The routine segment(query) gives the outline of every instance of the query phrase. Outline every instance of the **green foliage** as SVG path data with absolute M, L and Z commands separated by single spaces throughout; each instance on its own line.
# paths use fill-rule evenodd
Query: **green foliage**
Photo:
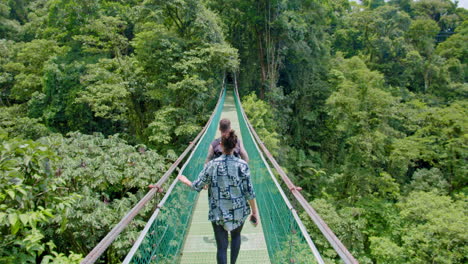
M 55 251 L 56 247 L 62 249 L 71 249 L 82 254 L 87 254 L 91 249 L 143 196 L 148 183 L 155 182 L 167 170 L 166 159 L 143 146 L 131 146 L 117 136 L 106 139 L 101 135 L 85 135 L 74 133 L 65 138 L 60 135 L 54 135 L 39 139 L 43 143 L 13 139 L 2 142 L 0 165 L 2 175 L 0 183 L 0 215 L 1 223 L 0 228 L 5 238 L 2 242 L 1 259 L 7 263 L 35 263 L 37 259 L 42 259 L 42 263 L 78 263 L 82 257 L 72 252 L 69 256 Z M 118 261 L 127 251 L 145 222 L 137 217 L 131 228 L 122 235 L 109 251 L 109 261 Z M 143 210 L 144 217 L 152 210 L 150 205 Z
M 149 91 L 150 95 L 160 100 L 164 97 L 162 93 L 163 87 L 167 84 L 168 80 L 172 75 L 171 69 L 174 62 L 180 59 L 183 46 L 183 41 L 174 34 L 162 26 L 154 23 L 148 23 L 141 25 L 141 31 L 137 33 L 131 45 L 135 48 L 135 56 L 144 68 L 146 72 L 150 73 L 147 85 L 150 89 L 154 87 L 154 91 Z
M 50 146 L 62 158 L 52 164 L 56 169 L 54 173 L 65 181 L 69 192 L 79 194 L 81 198 L 66 212 L 63 225 L 64 231 L 60 236 L 68 239 L 59 239 L 54 242 L 61 248 L 71 248 L 83 254 L 87 254 L 136 203 L 144 196 L 148 184 L 156 182 L 167 169 L 166 159 L 142 145 L 138 146 L 131 146 L 117 136 L 106 138 L 101 135 L 85 135 L 78 133 L 72 133 L 66 138 L 58 135 L 42 138 L 41 141 Z M 141 218 L 137 217 L 130 228 L 123 233 L 110 250 L 108 262 L 114 262 L 127 253 L 131 244 L 136 238 L 139 232 L 145 223 Z M 152 204 L 144 208 L 140 217 L 144 217 L 151 212 Z M 48 235 L 54 237 L 52 229 Z
M 435 47 L 435 37 L 440 30 L 440 28 L 434 20 L 427 18 L 419 19 L 413 21 L 409 30 L 407 38 L 416 51 L 409 52 L 405 62 L 410 64 L 416 62 L 415 68 L 411 70 L 413 75 L 416 76 L 420 75 L 424 77 L 419 79 L 425 81 L 419 85 L 413 84 L 413 90 L 418 90 L 426 93 L 429 92 L 440 95 L 443 95 L 450 78 L 444 68 L 445 61 L 440 57 L 434 53 Z M 412 58 L 415 61 L 411 62 Z
M 413 174 L 413 178 L 411 182 L 407 187 L 412 191 L 424 191 L 429 192 L 431 191 L 442 194 L 447 194 L 449 189 L 449 185 L 438 168 L 431 168 L 430 170 L 426 169 L 422 169 L 418 170 Z
M 0 98 L 0 102 L 2 106 L 6 105 L 6 101 L 8 101 L 10 92 L 13 85 L 13 81 L 14 79 L 12 74 L 6 71 L 4 65 L 11 62 L 13 58 L 13 52 L 15 42 L 10 40 L 2 39 L 0 41 L 0 54 L 1 52 L 0 61 L 0 87 L 1 91 Z
M 276 131 L 278 126 L 274 118 L 274 109 L 265 102 L 260 99 L 259 100 L 255 94 L 251 94 L 242 98 L 242 104 L 247 116 L 248 116 L 250 122 L 255 129 L 262 140 L 269 150 L 274 156 L 278 155 L 280 150 L 279 145 L 280 141 L 279 136 Z
M 102 59 L 98 63 L 88 65 L 87 68 L 86 75 L 82 76 L 80 81 L 86 88 L 76 100 L 79 103 L 85 103 L 89 105 L 95 116 L 116 121 L 123 121 L 128 118 L 126 101 L 129 96 L 128 88 L 119 71 L 121 71 L 118 60 Z
M 432 55 L 434 48 L 435 37 L 440 30 L 440 29 L 436 22 L 430 19 L 420 19 L 412 21 L 410 28 L 407 32 L 408 38 L 413 45 L 420 54 L 426 57 Z
M 328 176 L 323 163 L 320 153 L 310 150 L 307 152 L 301 149 L 283 147 L 283 152 L 279 155 L 284 161 L 283 163 L 288 166 L 285 170 L 290 178 L 296 185 L 308 190 L 307 194 L 310 198 L 320 194 L 328 182 L 327 183 Z
M 466 143 L 463 136 L 466 120 L 463 109 L 466 96 L 465 29 L 463 8 L 456 11 L 452 2 L 443 0 L 413 1 L 409 0 L 381 1 L 367 1 L 349 6 L 341 1 L 330 1 L 325 4 L 307 1 L 258 1 L 253 7 L 250 1 L 230 1 L 212 0 L 209 5 L 218 10 L 227 30 L 226 38 L 238 48 L 241 64 L 238 80 L 242 94 L 255 92 L 275 109 L 272 114 L 278 125 L 266 131 L 276 131 L 283 140 L 281 163 L 296 184 L 303 187 L 305 196 L 311 198 L 323 198 L 324 208 L 319 212 L 361 263 L 410 263 L 413 257 L 401 242 L 402 227 L 414 221 L 401 216 L 395 204 L 415 190 L 436 192 L 441 195 L 463 192 L 466 179 L 463 175 Z M 327 262 L 336 261 L 337 256 L 324 240 L 319 239 L 318 244 Z M 243 103 L 249 117 L 263 112 L 257 109 L 247 109 L 251 103 L 245 98 Z M 335 59 L 329 62 L 328 49 L 335 55 Z M 323 35 L 321 30 L 325 27 L 330 36 Z M 420 241 L 411 247 L 420 247 L 424 242 Z M 457 33 L 444 40 L 453 30 Z M 263 125 L 253 124 L 257 131 Z M 419 263 L 428 263 L 434 260 L 424 260 Z M 452 262 L 463 263 L 462 259 Z M 320 208 L 323 204 L 313 204 Z
M 202 2 L 195 0 L 173 0 L 161 2 L 160 1 L 150 0 L 145 4 L 157 6 L 162 12 L 164 19 L 164 24 L 168 27 L 173 27 L 180 37 L 195 41 L 199 41 L 211 43 L 222 42 L 225 40 L 221 29 L 219 20 L 215 13 L 205 7 L 205 6 Z
M 150 136 L 149 140 L 157 145 L 163 146 L 169 143 L 175 138 L 183 138 L 181 139 L 189 140 L 195 136 L 200 130 L 202 128 L 193 124 L 194 120 L 189 120 L 182 118 L 188 114 L 184 109 L 180 108 L 168 107 L 164 107 L 155 113 L 155 117 L 154 121 L 149 124 L 148 128 Z
M 461 223 L 466 222 L 466 157 L 467 35 L 467 11 L 448 0 L 418 0 L 364 1 L 360 4 L 341 0 L 324 1 L 274 0 L 249 1 L 243 0 L 98 1 L 52 0 L 0 0 L 0 137 L 2 141 L 2 159 L 1 218 L 1 262 L 75 263 L 88 252 L 143 194 L 146 183 L 156 181 L 167 165 L 194 137 L 208 118 L 219 92 L 223 73 L 235 71 L 241 94 L 250 94 L 242 100 L 248 116 L 267 146 L 278 158 L 296 184 L 304 188 L 304 196 L 314 200 L 313 205 L 361 263 L 466 263 L 466 237 Z M 151 209 L 146 207 L 143 214 L 111 247 L 103 262 L 120 262 Z M 313 236 L 328 263 L 336 262 L 338 257 L 325 240 Z M 72 133 L 67 137 L 51 135 L 51 131 L 65 134 L 72 131 L 90 134 L 100 132 L 107 136 Z M 139 144 L 143 143 L 171 157 L 164 158 Z M 17 181 L 16 175 L 39 182 Z M 307 227 L 316 234 L 317 230 L 306 220 Z M 43 144 L 26 140 L 40 138 Z M 18 187 L 32 191 L 23 194 Z
M 65 48 L 60 48 L 54 40 L 37 39 L 30 42 L 24 43 L 15 43 L 15 45 L 7 44 L 5 52 L 10 53 L 10 57 L 5 59 L 2 63 L 2 67 L 5 72 L 4 76 L 11 80 L 11 87 L 7 86 L 3 88 L 3 94 L 8 95 L 10 99 L 22 102 L 29 100 L 32 93 L 38 91 L 42 91 L 42 78 L 44 66 L 48 59 L 53 57 L 65 51 Z
M 107 134 L 121 133 L 136 143 L 143 142 L 150 143 L 148 129 L 156 113 L 164 107 L 175 107 L 189 113 L 184 123 L 197 123 L 176 134 L 190 134 L 205 121 L 218 93 L 223 71 L 238 69 L 238 52 L 225 42 L 219 18 L 200 1 L 176 1 L 163 3 L 159 1 L 138 1 L 122 3 L 113 1 L 94 1 L 50 0 L 24 2 L 2 6 L 2 14 L 15 13 L 13 17 L 22 23 L 18 38 L 27 41 L 23 42 L 2 41 L 0 47 L 4 55 L 0 60 L 1 105 L 28 102 L 30 117 L 39 118 L 54 131 L 65 133 L 77 130 L 87 133 L 98 131 Z M 170 143 L 177 145 L 186 139 L 173 138 Z
M 412 1 L 411 6 L 415 16 L 429 18 L 437 22 L 442 31 L 444 32 L 453 30 L 459 24 L 460 18 L 457 13 L 456 15 L 455 8 L 456 7 L 455 3 L 449 0 L 422 0 L 420 1 Z
M 41 137 L 49 135 L 51 132 L 46 126 L 42 124 L 40 119 L 26 117 L 27 110 L 23 107 L 19 105 L 9 107 L 0 107 L 0 128 L 7 132 L 10 137 L 18 137 L 26 139 L 37 139 Z
M 157 145 L 159 150 L 168 150 L 164 145 L 173 142 L 185 145 L 200 129 L 200 119 L 205 120 L 208 108 L 207 101 L 218 96 L 220 79 L 213 75 L 218 73 L 219 77 L 223 71 L 234 70 L 238 67 L 237 51 L 224 43 L 201 43 L 197 46 L 190 45 L 196 40 L 192 38 L 190 43 L 183 40 L 190 31 L 179 31 L 173 32 L 164 27 L 153 22 L 147 22 L 142 25 L 131 44 L 135 49 L 135 56 L 143 69 L 142 73 L 146 82 L 141 95 L 136 95 L 145 97 L 155 103 L 147 108 L 154 109 L 147 119 L 149 121 L 145 132 L 150 143 Z M 164 14 L 169 15 L 178 10 L 172 10 L 174 3 L 166 3 Z M 182 22 L 178 21 L 176 25 L 180 26 Z M 192 24 L 187 22 L 187 27 Z M 172 21 L 173 17 L 168 19 Z
M 80 254 L 76 254 L 72 252 L 69 256 L 66 256 L 62 253 L 58 253 L 54 251 L 52 251 L 52 255 L 49 255 L 45 256 L 41 262 L 41 264 L 61 264 L 68 263 L 66 264 L 80 263 L 82 259 L 82 257 Z
M 8 3 L 12 1 L 5 0 L 1 0 L 0 3 L 0 38 L 8 37 L 11 38 L 15 36 L 20 27 L 19 22 L 15 20 L 10 17 L 11 10 L 10 3 Z
M 317 262 L 315 258 L 312 253 L 310 248 L 304 239 L 300 235 L 292 234 L 287 236 L 287 237 L 280 247 L 282 250 L 275 252 L 275 256 L 274 259 L 282 263 L 305 263 L 316 264 Z
M 465 45 L 468 40 L 468 22 L 465 20 L 455 31 L 456 33 L 450 37 L 444 42 L 438 45 L 435 52 L 439 55 L 447 59 L 445 66 L 447 72 L 452 83 L 449 83 L 449 90 L 451 93 L 449 98 L 453 98 L 466 97 L 467 91 L 466 80 L 468 77 L 468 50 Z
M 366 235 L 360 230 L 364 230 L 367 226 L 367 220 L 363 216 L 365 212 L 362 208 L 352 207 L 347 207 L 340 210 L 336 210 L 335 206 L 323 199 L 317 199 L 310 203 L 320 215 L 321 217 L 340 239 L 350 251 L 354 255 L 360 260 L 360 263 L 371 263 L 370 259 L 364 256 L 363 253 L 365 246 Z M 313 223 L 308 216 L 302 214 L 302 219 L 314 238 L 314 242 L 319 249 L 323 257 L 327 263 L 335 263 L 335 259 L 339 257 L 329 244 L 327 240 L 321 235 L 319 230 Z
M 468 236 L 463 230 L 467 220 L 466 207 L 466 200 L 462 195 L 458 201 L 453 201 L 450 197 L 444 196 L 440 196 L 434 193 L 420 192 L 411 192 L 408 197 L 398 204 L 401 209 L 400 215 L 404 221 L 404 225 L 401 231 L 401 236 L 402 246 L 407 256 L 407 263 L 425 263 L 433 261 L 440 263 L 461 263 L 466 256 L 466 243 L 468 240 Z
M 468 39 L 468 21 L 465 20 L 459 27 L 457 27 L 455 31 L 456 33 L 443 42 L 438 45 L 436 51 L 438 54 L 446 58 L 457 58 L 462 63 L 466 66 L 468 54 L 468 50 L 464 44 Z
M 43 95 L 39 95 L 35 96 L 33 101 L 29 102 L 32 104 L 31 110 L 38 111 L 29 113 L 33 117 L 42 117 L 46 125 L 60 132 L 66 132 L 70 130 L 78 130 L 91 131 L 100 129 L 92 129 L 98 126 L 96 120 L 92 120 L 91 110 L 83 104 L 79 104 L 75 103 L 78 91 L 82 90 L 80 79 L 85 70 L 85 63 L 82 61 L 77 61 L 67 64 L 65 58 L 58 58 L 51 61 L 46 65 L 43 79 L 44 79 Z M 98 125 L 103 129 L 107 125 L 106 122 L 102 122 Z
M 76 191 L 85 188 L 90 188 L 96 191 L 108 193 L 110 195 L 114 193 L 120 197 L 132 188 L 138 187 L 139 188 L 146 187 L 148 183 L 156 180 L 158 174 L 165 171 L 165 167 L 164 158 L 142 145 L 136 147 L 129 145 L 117 135 L 107 138 L 101 135 L 85 135 L 78 133 L 70 133 L 68 139 L 58 135 L 40 139 L 45 143 L 53 148 L 59 154 L 63 157 L 57 165 L 59 169 L 61 176 L 69 181 L 69 187 Z M 81 157 L 76 158 L 77 154 Z
M 108 54 L 113 57 L 120 57 L 124 54 L 126 54 L 129 45 L 128 40 L 123 34 L 126 28 L 126 22 L 121 20 L 118 17 L 102 16 L 100 18 L 92 21 L 81 29 L 80 35 L 73 36 L 73 39 L 78 41 L 82 44 L 82 48 L 84 52 L 99 54 Z
M 334 148 L 327 150 L 330 159 L 342 165 L 342 174 L 334 178 L 335 184 L 342 182 L 340 188 L 344 188 L 342 196 L 351 199 L 375 192 L 374 188 L 383 188 L 390 183 L 382 171 L 387 166 L 388 158 L 388 152 L 392 139 L 401 135 L 389 125 L 394 118 L 395 109 L 398 105 L 398 99 L 383 90 L 383 76 L 376 72 L 370 71 L 358 57 L 347 59 L 337 58 L 337 68 L 333 72 L 333 82 L 337 90 L 328 98 L 327 103 L 329 109 L 331 131 L 335 131 L 333 137 L 329 139 L 329 146 Z M 335 153 L 347 153 L 344 157 Z M 386 195 L 384 190 L 380 190 L 381 195 Z
M 393 264 L 404 263 L 405 259 L 404 249 L 399 246 L 388 238 L 386 237 L 370 237 L 370 243 L 371 243 L 370 247 L 373 257 L 374 255 L 377 263 L 386 263 Z
M 48 22 L 48 26 L 43 34 L 61 42 L 67 42 L 71 40 L 72 36 L 79 34 L 82 27 L 97 17 L 101 1 L 89 0 L 80 1 L 68 0 L 51 0 L 49 2 L 47 18 Z M 86 13 L 86 16 L 82 15 Z
M 46 252 L 56 255 L 53 246 L 53 242 L 45 238 L 46 228 L 59 226 L 59 219 L 66 221 L 66 213 L 79 196 L 68 193 L 65 179 L 56 176 L 51 165 L 58 158 L 48 147 L 36 142 L 17 139 L 2 140 L 0 148 L 0 228 L 3 238 L 1 242 L 0 261 L 7 263 L 36 263 L 36 259 Z M 72 253 L 69 263 L 78 263 L 81 257 Z M 48 250 L 44 241 L 48 241 L 49 248 Z M 68 260 L 62 253 L 61 258 Z
M 414 134 L 404 138 L 396 140 L 393 144 L 390 158 L 394 167 L 398 169 L 403 173 L 412 168 L 419 168 L 424 166 L 440 168 L 444 173 L 444 178 L 450 185 L 452 190 L 461 188 L 466 181 L 466 165 L 464 161 L 466 158 L 466 152 L 464 149 L 466 145 L 466 141 L 464 133 L 467 124 L 466 115 L 466 102 L 457 102 L 447 107 L 441 108 L 431 108 L 422 113 L 421 123 L 419 129 Z
M 466 200 L 461 196 L 458 200 L 454 201 L 449 197 L 430 192 L 415 191 L 411 193 L 397 204 L 376 200 L 363 200 L 358 203 L 358 207 L 345 207 L 341 209 L 337 209 L 329 203 L 321 199 L 314 200 L 311 204 L 340 239 L 362 263 L 427 263 L 433 261 L 444 263 L 460 263 L 464 257 L 464 245 L 468 238 L 463 231 L 463 224 L 466 219 Z M 318 247 L 322 248 L 325 256 L 329 261 L 337 256 L 330 246 L 322 237 L 316 235 L 314 241 Z M 313 233 L 318 234 L 318 229 L 306 218 L 305 223 Z
M 359 54 L 359 50 L 363 50 L 374 67 L 386 73 L 393 67 L 391 63 L 407 49 L 404 44 L 403 39 L 404 32 L 408 29 L 411 21 L 409 16 L 404 12 L 399 11 L 398 8 L 390 6 L 381 6 L 374 10 L 365 10 L 361 12 L 353 12 L 343 18 L 343 26 L 339 28 L 336 33 L 334 46 L 344 53 L 349 57 Z M 352 45 L 347 45 L 347 41 L 351 41 Z

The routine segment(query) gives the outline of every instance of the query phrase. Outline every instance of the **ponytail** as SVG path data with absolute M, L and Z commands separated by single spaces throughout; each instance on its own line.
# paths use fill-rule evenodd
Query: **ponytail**
M 238 140 L 234 130 L 231 129 L 227 135 L 223 137 L 222 138 L 223 153 L 231 153 L 234 148 L 236 147 Z

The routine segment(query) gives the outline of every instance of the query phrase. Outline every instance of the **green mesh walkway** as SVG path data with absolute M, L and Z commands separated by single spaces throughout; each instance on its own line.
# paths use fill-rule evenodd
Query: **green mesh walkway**
M 231 119 L 233 127 L 242 138 L 250 159 L 249 164 L 256 193 L 261 225 L 254 228 L 247 222 L 242 233 L 242 241 L 241 250 L 237 263 L 316 263 L 311 248 L 311 242 L 297 214 L 288 201 L 259 151 L 251 135 L 243 115 L 239 99 L 231 90 L 228 96 L 223 93 L 213 119 L 207 130 L 181 170 L 183 174 L 193 181 L 202 169 L 209 145 L 216 134 L 217 126 L 222 115 Z M 199 198 L 197 192 L 191 191 L 181 183 L 175 181 L 168 187 L 167 192 L 160 205 L 148 222 L 141 234 L 124 261 L 126 263 L 215 263 L 216 247 L 210 224 L 207 219 L 208 212 L 207 191 L 202 191 Z
M 208 198 L 207 191 L 202 191 L 199 197 L 194 211 L 190 228 L 183 251 L 181 263 L 186 264 L 216 264 L 216 244 L 211 224 L 208 220 Z M 253 227 L 250 223 L 246 223 L 241 234 L 241 249 L 237 263 L 248 263 L 257 264 L 270 263 L 266 244 L 261 226 L 261 222 L 257 227 Z M 227 94 L 222 113 L 220 118 L 228 118 L 231 122 L 231 127 L 237 132 L 241 131 L 240 130 L 236 108 L 232 92 Z M 216 137 L 220 136 L 219 130 L 217 130 Z M 242 136 L 238 133 L 241 140 Z

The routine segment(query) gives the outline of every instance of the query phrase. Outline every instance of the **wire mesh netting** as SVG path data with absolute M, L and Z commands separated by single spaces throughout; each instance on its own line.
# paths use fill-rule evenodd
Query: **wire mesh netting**
M 306 239 L 299 226 L 297 214 L 294 213 L 277 183 L 273 179 L 268 165 L 261 155 L 247 126 L 246 121 L 243 116 L 239 98 L 234 94 L 235 104 L 244 146 L 249 156 L 249 164 L 256 194 L 264 234 L 271 263 L 316 263 L 314 256 Z M 191 219 L 193 210 L 198 194 L 187 190 L 183 184 L 173 184 L 168 192 L 167 199 L 157 215 L 153 215 L 144 231 L 144 237 L 135 252 L 129 254 L 132 263 L 178 263 Z M 203 137 L 187 161 L 182 173 L 193 181 L 202 169 L 206 156 L 206 152 L 216 132 L 223 107 L 225 95 L 224 90 L 212 121 Z
M 192 221 L 189 230 L 185 239 L 184 247 L 182 251 L 181 264 L 217 264 L 216 255 L 217 251 L 215 238 L 212 226 L 208 219 L 209 206 L 208 199 L 208 192 L 201 191 L 192 216 Z M 261 221 L 257 227 L 250 224 L 244 224 L 241 235 L 241 250 L 238 256 L 236 263 L 243 264 L 270 264 L 267 247 L 264 237 Z M 227 92 L 221 118 L 228 118 L 231 122 L 231 128 L 236 131 L 240 131 L 236 108 L 233 95 L 228 89 Z M 231 252 L 228 246 L 227 258 L 230 259 Z M 238 133 L 239 139 L 242 140 L 241 134 Z M 217 132 L 217 137 L 221 136 Z
M 256 199 L 260 213 L 264 233 L 267 244 L 268 251 L 271 263 L 316 263 L 314 256 L 309 245 L 306 240 L 292 211 L 285 200 L 278 186 L 274 181 L 265 161 L 262 157 L 247 126 L 246 121 L 243 116 L 240 101 L 234 92 L 234 95 L 240 128 L 245 148 L 249 156 L 249 165 L 253 182 L 257 197 Z
M 196 192 L 187 191 L 186 185 L 180 184 L 174 184 L 172 191 L 168 192 L 167 199 L 164 204 L 160 209 L 159 214 L 154 218 L 147 231 L 144 238 L 132 258 L 130 262 L 140 264 L 145 263 L 178 263 L 180 256 L 180 252 L 182 248 L 192 213 L 193 207 L 196 201 L 198 193 Z M 215 135 L 220 117 L 223 107 L 225 95 L 225 89 L 222 94 L 214 116 L 210 124 L 202 138 L 185 164 L 181 174 L 185 175 L 192 181 L 196 178 L 203 167 L 208 147 Z

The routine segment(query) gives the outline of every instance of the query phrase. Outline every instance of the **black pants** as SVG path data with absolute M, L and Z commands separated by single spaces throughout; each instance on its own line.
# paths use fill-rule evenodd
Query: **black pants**
M 227 264 L 227 251 L 229 242 L 228 239 L 228 231 L 225 230 L 223 226 L 214 224 L 212 221 L 212 224 L 215 236 L 217 247 L 217 264 Z M 231 231 L 231 264 L 235 264 L 239 253 L 241 242 L 241 231 L 243 227 L 243 223 L 242 225 L 235 229 Z

